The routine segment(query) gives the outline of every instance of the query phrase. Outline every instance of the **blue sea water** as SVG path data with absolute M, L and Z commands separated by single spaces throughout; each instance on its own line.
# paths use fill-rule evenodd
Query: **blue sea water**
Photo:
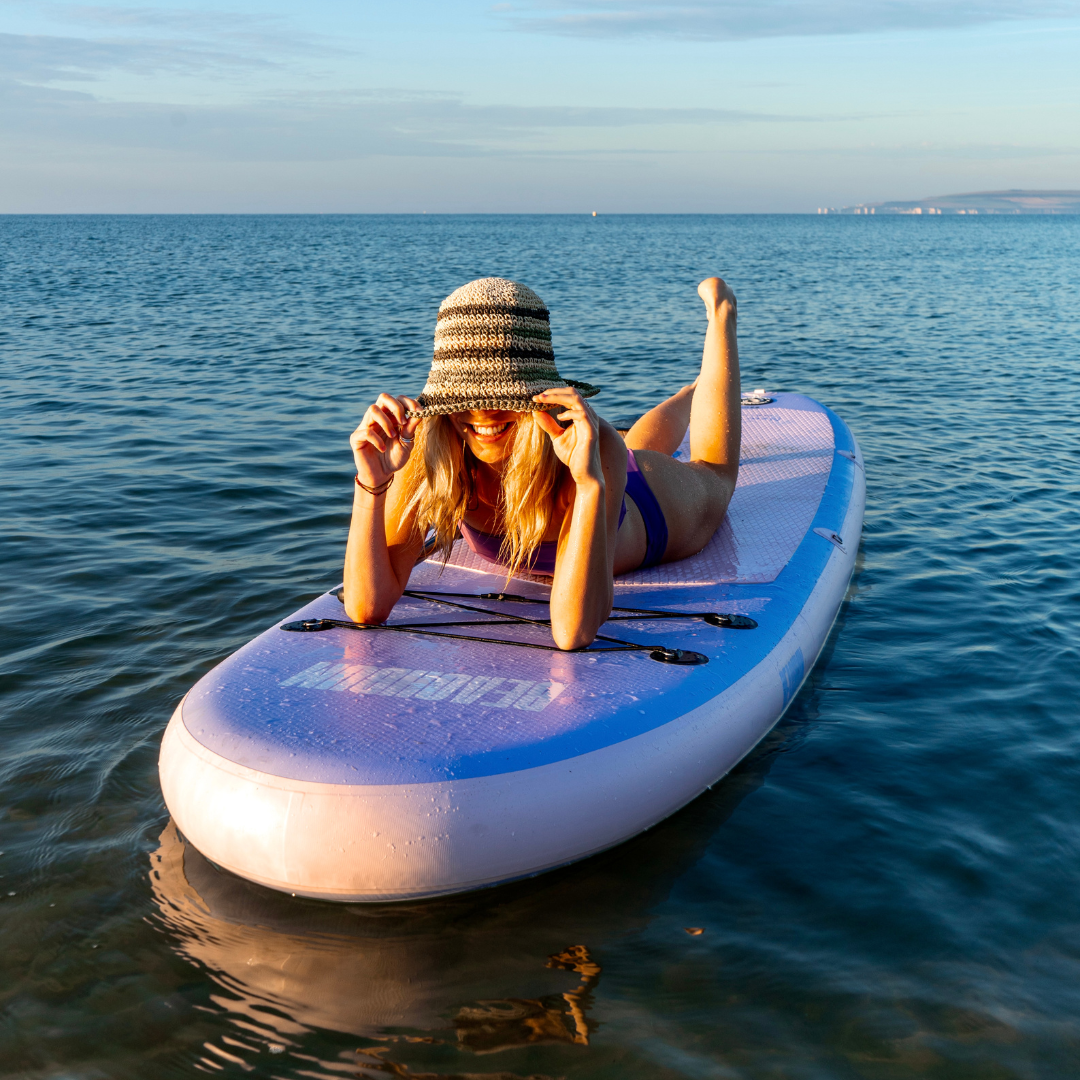
M 0 218 L 0 589 L 0 1077 L 30 1080 L 152 1080 L 196 1075 L 614 1080 L 1055 1079 L 1080 1075 L 1080 731 L 1078 722 L 1080 218 L 599 217 L 14 217 Z M 427 368 L 437 302 L 463 281 L 490 273 L 526 280 L 548 301 L 562 373 L 604 385 L 599 410 L 623 422 L 694 376 L 705 324 L 694 285 L 719 271 L 738 291 L 744 387 L 805 391 L 837 410 L 853 428 L 867 457 L 868 507 L 858 570 L 826 651 L 779 727 L 729 778 L 651 833 L 577 866 L 498 890 L 415 905 L 343 907 L 272 894 L 214 869 L 171 831 L 156 779 L 157 744 L 176 701 L 200 675 L 267 625 L 339 580 L 353 482 L 347 436 L 377 391 L 416 392 Z

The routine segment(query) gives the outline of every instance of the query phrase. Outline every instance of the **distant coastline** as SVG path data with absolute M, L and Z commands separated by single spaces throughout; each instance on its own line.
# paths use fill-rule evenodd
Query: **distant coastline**
M 1080 190 L 1043 190 L 1011 189 L 1003 191 L 991 191 L 937 196 L 909 201 L 889 201 L 841 207 L 818 207 L 818 214 L 887 214 L 916 215 L 969 214 L 1080 214 Z

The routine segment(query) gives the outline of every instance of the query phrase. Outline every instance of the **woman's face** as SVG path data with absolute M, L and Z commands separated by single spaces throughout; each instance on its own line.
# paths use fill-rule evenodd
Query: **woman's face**
M 471 410 L 467 412 L 451 414 L 450 419 L 457 433 L 479 461 L 489 464 L 496 464 L 504 460 L 509 454 L 518 422 L 529 414 L 502 410 Z

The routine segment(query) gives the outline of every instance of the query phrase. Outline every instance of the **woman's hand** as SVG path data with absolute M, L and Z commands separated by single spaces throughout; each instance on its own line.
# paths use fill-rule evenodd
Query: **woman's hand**
M 569 469 L 575 484 L 604 481 L 599 450 L 599 421 L 594 411 L 573 387 L 561 387 L 548 390 L 534 396 L 533 400 L 546 406 L 560 406 L 564 409 L 554 417 L 549 413 L 541 410 L 534 413 L 535 420 L 551 439 L 556 455 Z M 563 428 L 557 421 L 572 421 L 569 427 Z
M 359 480 L 369 487 L 378 487 L 385 483 L 408 462 L 411 453 L 413 440 L 421 419 L 417 417 L 406 418 L 406 410 L 419 410 L 419 402 L 404 396 L 394 398 L 384 392 L 373 405 L 368 408 L 360 424 L 350 437 L 350 441 Z

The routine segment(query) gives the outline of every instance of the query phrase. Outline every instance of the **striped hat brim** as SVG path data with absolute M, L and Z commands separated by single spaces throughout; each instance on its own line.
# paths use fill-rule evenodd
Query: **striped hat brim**
M 482 390 L 479 394 L 445 395 L 423 394 L 417 399 L 421 409 L 407 411 L 407 417 L 425 417 L 477 410 L 495 410 L 521 412 L 541 410 L 552 407 L 532 400 L 532 395 L 522 396 L 509 395 L 497 396 L 482 396 Z M 599 393 L 601 388 L 585 382 L 563 379 L 556 385 L 546 385 L 537 389 L 535 393 L 564 386 L 570 386 L 579 391 L 582 397 L 589 398 Z

